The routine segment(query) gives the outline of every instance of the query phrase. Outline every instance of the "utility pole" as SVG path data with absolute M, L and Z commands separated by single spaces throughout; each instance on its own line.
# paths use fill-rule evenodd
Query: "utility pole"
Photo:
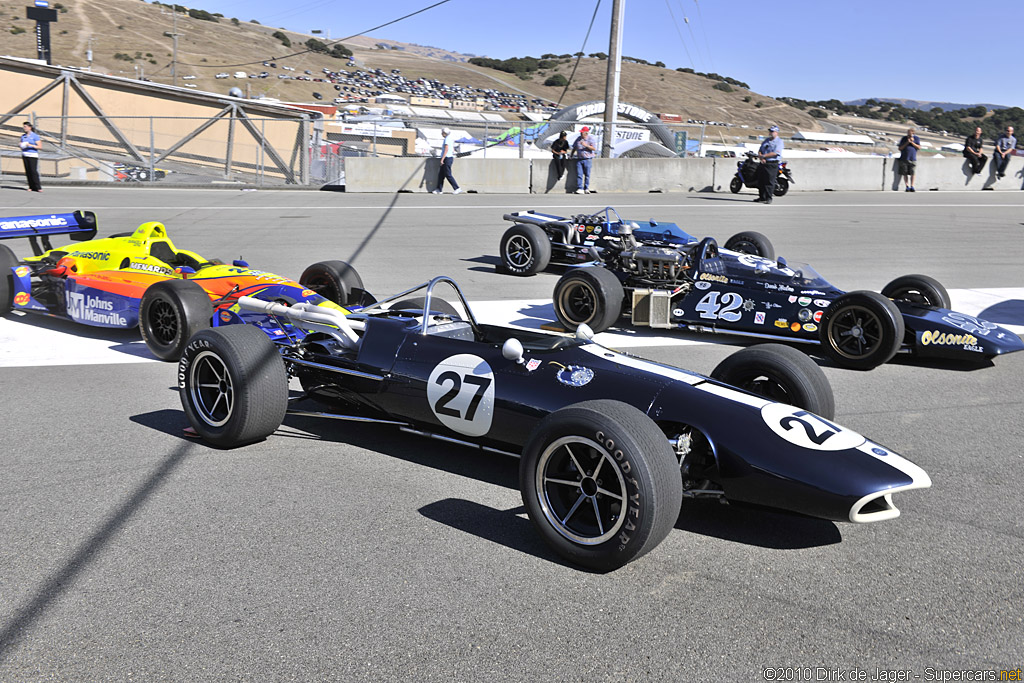
M 608 64 L 606 80 L 605 105 L 604 120 L 605 124 L 602 139 L 601 158 L 610 158 L 615 133 L 614 128 L 614 122 L 617 117 L 617 113 L 621 68 L 621 48 L 624 19 L 624 6 L 625 0 L 613 0 Z
M 173 47 L 171 69 L 172 85 L 177 85 L 176 80 L 176 67 L 178 40 L 179 34 L 177 30 L 177 14 L 179 14 L 172 3 L 171 10 L 173 25 L 172 32 L 165 32 L 162 34 L 166 37 L 171 37 L 173 41 Z
M 93 59 L 93 53 L 92 46 L 94 41 L 94 37 L 90 36 L 88 40 L 88 44 L 87 48 L 86 57 L 88 64 L 88 71 L 92 72 L 91 71 L 91 66 Z

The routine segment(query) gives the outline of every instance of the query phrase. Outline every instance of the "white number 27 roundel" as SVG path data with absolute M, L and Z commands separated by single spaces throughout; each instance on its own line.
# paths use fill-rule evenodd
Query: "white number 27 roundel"
M 484 359 L 470 354 L 460 354 L 446 358 L 433 369 L 427 381 L 427 399 L 432 411 L 443 425 L 459 433 L 470 436 L 482 436 L 490 430 L 493 417 L 494 401 L 494 377 L 492 369 Z
M 795 407 L 779 403 L 768 403 L 761 410 L 763 420 L 777 435 L 793 444 L 807 449 L 825 451 L 835 451 L 855 448 L 865 442 L 865 438 L 856 432 L 836 425 L 813 414 Z

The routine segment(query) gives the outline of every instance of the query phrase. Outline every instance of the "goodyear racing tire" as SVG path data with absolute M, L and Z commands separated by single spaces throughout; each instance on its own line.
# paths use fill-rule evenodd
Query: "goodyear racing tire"
M 621 283 L 613 273 L 603 267 L 586 267 L 573 270 L 562 276 L 556 284 L 553 294 L 553 303 L 556 316 L 561 324 L 569 330 L 574 330 L 581 324 L 586 323 L 596 333 L 606 330 L 614 324 L 622 314 L 624 291 Z
M 773 196 L 780 197 L 788 193 L 790 185 L 790 181 L 786 178 L 780 175 L 773 192 Z
M 742 182 L 738 176 L 734 176 L 731 181 L 729 186 L 732 193 L 736 194 L 740 192 L 743 186 Z
M 904 338 L 905 326 L 902 316 L 895 304 L 885 296 L 872 291 L 853 291 L 845 294 L 833 301 L 823 314 L 819 329 L 820 340 L 824 353 L 837 364 L 852 369 L 869 370 L 890 360 L 898 351 Z
M 200 330 L 210 327 L 213 314 L 211 299 L 198 283 L 187 280 L 165 280 L 150 286 L 142 296 L 139 308 L 139 326 L 142 337 L 148 348 L 157 358 L 167 361 L 175 361 L 179 359 L 189 339 Z
M 725 244 L 725 248 L 733 251 L 755 255 L 771 260 L 775 260 L 775 251 L 770 239 L 761 233 L 753 231 L 745 231 L 736 234 L 729 238 Z
M 188 341 L 178 365 L 178 384 L 181 403 L 191 425 L 204 440 L 217 446 L 230 448 L 265 439 L 279 427 L 287 411 L 288 395 L 288 378 L 284 363 L 273 342 L 257 327 L 246 325 L 229 325 L 221 328 L 202 330 Z
M 11 269 L 17 266 L 19 261 L 11 249 L 5 245 L 0 245 L 0 316 L 10 312 L 13 306 L 14 288 L 14 276 Z
M 757 344 L 732 354 L 719 363 L 711 373 L 712 378 L 745 390 L 771 400 L 796 406 L 827 419 L 833 419 L 835 410 L 834 396 L 830 383 L 821 368 L 805 354 L 791 347 L 779 344 Z
M 681 507 L 682 483 L 677 460 L 664 434 L 647 415 L 627 404 L 611 400 L 596 400 L 577 403 L 550 414 L 537 425 L 524 449 L 519 471 L 520 491 L 530 519 L 546 543 L 565 560 L 598 572 L 612 571 L 645 554 L 659 544 L 673 527 Z
M 530 275 L 545 269 L 549 265 L 551 254 L 551 243 L 546 233 L 539 226 L 524 224 L 516 224 L 506 230 L 500 241 L 501 258 L 503 266 L 508 273 L 521 276 Z
M 338 260 L 333 260 L 314 263 L 305 269 L 299 279 L 299 283 L 327 299 L 341 306 L 356 302 L 362 294 L 364 287 L 361 278 L 355 268 L 346 262 Z
M 913 274 L 899 277 L 887 284 L 881 291 L 882 295 L 894 300 L 903 301 L 940 308 L 950 309 L 951 303 L 947 290 L 935 279 L 925 275 Z

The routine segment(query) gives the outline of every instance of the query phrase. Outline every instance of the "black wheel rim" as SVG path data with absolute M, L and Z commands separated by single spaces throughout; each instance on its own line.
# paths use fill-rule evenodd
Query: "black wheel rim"
M 228 368 L 218 355 L 210 351 L 204 351 L 197 356 L 190 369 L 190 391 L 191 403 L 200 419 L 212 427 L 221 427 L 232 417 L 234 403 L 233 386 Z
M 532 247 L 526 236 L 520 235 L 514 235 L 508 241 L 506 245 L 505 256 L 509 265 L 517 269 L 523 269 L 529 266 L 532 259 Z
M 738 240 L 731 244 L 731 249 L 737 252 L 760 256 L 760 251 L 755 243 L 748 240 Z
M 728 379 L 728 383 L 773 401 L 787 404 L 796 405 L 795 397 L 789 386 L 777 377 L 767 373 L 761 372 L 733 376 Z
M 868 356 L 877 349 L 884 336 L 884 328 L 881 318 L 873 312 L 860 306 L 848 306 L 838 310 L 829 322 L 828 331 L 829 340 L 834 350 L 842 356 L 851 359 L 860 359 Z
M 572 281 L 563 291 L 559 298 L 560 309 L 568 321 L 577 325 L 590 322 L 595 317 L 597 306 L 597 298 L 596 293 L 590 285 L 581 281 Z
M 888 293 L 890 299 L 922 305 L 940 306 L 939 302 L 933 301 L 928 292 L 915 287 L 907 286 Z
M 317 294 L 329 300 L 340 304 L 344 303 L 342 295 L 339 286 L 326 276 L 312 277 L 307 282 L 303 283 L 305 287 L 313 291 Z
M 158 342 L 164 345 L 172 344 L 178 336 L 179 324 L 177 314 L 170 302 L 162 299 L 156 299 L 149 308 L 149 324 L 154 336 Z
M 539 458 L 535 482 L 542 511 L 549 524 L 561 535 L 571 541 L 583 545 L 598 545 L 614 538 L 624 523 L 627 491 L 624 476 L 610 453 L 598 443 L 584 437 L 565 436 L 549 444 Z

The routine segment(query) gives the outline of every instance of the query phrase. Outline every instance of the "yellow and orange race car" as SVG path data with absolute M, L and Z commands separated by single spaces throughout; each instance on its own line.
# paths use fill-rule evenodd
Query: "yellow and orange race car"
M 321 261 L 306 268 L 298 281 L 250 268 L 246 262 L 238 260 L 229 265 L 174 246 L 161 222 L 145 222 L 134 231 L 96 240 L 97 222 L 94 212 L 80 211 L 63 214 L 0 218 L 0 240 L 20 237 L 29 239 L 34 255 L 20 260 L 9 247 L 0 244 L 0 316 L 16 309 L 59 317 L 93 326 L 119 328 L 139 327 L 145 343 L 154 355 L 163 360 L 178 360 L 188 339 L 201 328 L 245 322 L 259 326 L 272 338 L 304 338 L 306 332 L 271 316 L 241 310 L 236 302 L 239 295 L 290 305 L 301 303 L 345 310 L 372 302 L 355 270 L 343 261 Z M 67 234 L 77 244 L 53 249 L 49 236 Z

